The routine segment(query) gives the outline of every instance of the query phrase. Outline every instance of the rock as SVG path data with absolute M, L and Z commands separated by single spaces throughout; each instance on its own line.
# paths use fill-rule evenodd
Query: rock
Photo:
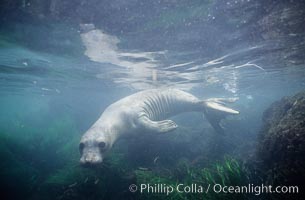
M 266 176 L 266 183 L 270 184 L 274 186 L 279 185 L 295 185 L 299 186 L 299 190 L 304 191 L 305 181 L 305 123 L 305 92 L 301 92 L 294 96 L 290 97 L 285 97 L 279 101 L 273 103 L 263 114 L 263 126 L 259 137 L 258 150 L 257 154 L 259 161 L 261 161 L 262 169 Z

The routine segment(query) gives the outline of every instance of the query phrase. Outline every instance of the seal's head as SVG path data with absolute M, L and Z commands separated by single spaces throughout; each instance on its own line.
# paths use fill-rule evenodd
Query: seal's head
M 108 139 L 101 134 L 89 132 L 87 132 L 82 138 L 79 145 L 79 150 L 81 155 L 80 162 L 82 166 L 87 167 L 94 167 L 99 166 L 102 162 L 105 155 L 108 151 L 109 150 L 111 145 L 110 144 Z

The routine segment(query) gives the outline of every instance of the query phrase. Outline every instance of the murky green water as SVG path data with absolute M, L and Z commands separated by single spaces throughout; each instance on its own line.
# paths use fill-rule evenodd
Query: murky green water
M 62 199 L 179 199 L 298 199 L 297 195 L 257 194 L 257 191 L 228 193 L 212 191 L 215 185 L 237 186 L 278 185 L 280 180 L 282 185 L 296 185 L 303 191 L 304 182 L 296 178 L 292 171 L 304 176 L 301 158 L 303 151 L 303 99 L 298 97 L 283 101 L 270 108 L 271 104 L 285 96 L 291 96 L 305 89 L 304 50 L 305 46 L 303 1 L 243 0 L 232 1 L 210 0 L 141 1 L 135 0 L 97 1 L 93 0 L 75 1 L 67 0 L 61 1 L 55 0 L 43 1 L 25 0 L 20 1 L 4 1 L 0 3 L 0 159 L 0 186 L 4 199 Z M 218 135 L 201 113 L 187 113 L 172 118 L 180 127 L 169 134 L 141 134 L 117 142 L 100 167 L 92 169 L 80 167 L 79 141 L 81 137 L 109 105 L 126 96 L 139 91 L 154 88 L 177 88 L 190 93 L 201 99 L 220 97 L 239 97 L 238 101 L 230 106 L 241 113 L 237 116 L 231 116 L 221 122 L 225 135 Z M 293 163 L 282 168 L 267 164 L 269 159 L 275 163 Z M 274 140 L 268 133 L 278 133 L 280 140 Z M 132 192 L 131 184 L 136 184 L 138 191 Z M 150 183 L 151 190 L 144 189 Z M 277 143 L 288 145 L 283 147 Z

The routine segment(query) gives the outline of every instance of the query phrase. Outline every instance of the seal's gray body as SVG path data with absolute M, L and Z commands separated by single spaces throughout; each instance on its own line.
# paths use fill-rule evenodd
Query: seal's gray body
M 217 132 L 223 132 L 218 122 L 227 114 L 237 114 L 239 112 L 223 106 L 225 102 L 232 102 L 236 99 L 211 99 L 204 101 L 202 101 L 190 94 L 180 90 L 174 89 L 161 90 L 156 89 L 139 92 L 124 98 L 108 106 L 101 116 L 84 135 L 81 140 L 80 149 L 82 156 L 80 162 L 86 165 L 98 164 L 102 162 L 104 153 L 108 151 L 119 137 L 126 136 L 130 136 L 145 132 L 152 132 L 165 133 L 173 130 L 177 128 L 176 123 L 171 120 L 168 120 L 168 118 L 184 112 L 203 112 Z

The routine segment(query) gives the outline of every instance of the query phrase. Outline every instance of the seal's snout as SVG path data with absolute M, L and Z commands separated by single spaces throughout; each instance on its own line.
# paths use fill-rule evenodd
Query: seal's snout
M 100 155 L 92 153 L 93 154 L 86 154 L 82 156 L 80 160 L 80 164 L 84 167 L 94 167 L 100 165 L 102 162 L 102 157 Z
M 103 141 L 98 140 L 94 139 L 89 139 L 92 137 L 84 137 L 81 141 L 79 145 L 79 149 L 81 156 L 80 160 L 80 164 L 84 167 L 96 167 L 101 165 L 104 157 L 104 153 L 106 152 L 106 143 Z
M 85 167 L 92 167 L 100 165 L 102 163 L 103 159 L 102 155 L 99 149 L 97 148 L 91 147 L 81 148 L 81 153 L 80 164 Z

